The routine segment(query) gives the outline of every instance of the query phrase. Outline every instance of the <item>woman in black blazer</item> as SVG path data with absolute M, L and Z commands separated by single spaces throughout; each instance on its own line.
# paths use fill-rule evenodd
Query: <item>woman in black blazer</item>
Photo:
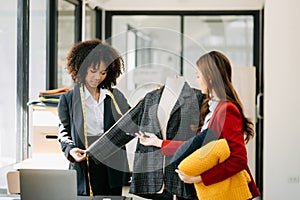
M 125 147 L 116 152 L 109 160 L 95 161 L 87 156 L 85 150 L 90 145 L 114 124 L 129 108 L 127 101 L 123 94 L 119 90 L 111 88 L 116 84 L 116 80 L 120 75 L 124 66 L 123 60 L 114 48 L 98 39 L 76 43 L 70 50 L 67 57 L 67 65 L 66 69 L 71 76 L 75 84 L 73 90 L 62 95 L 58 106 L 59 124 L 59 140 L 62 150 L 67 158 L 70 162 L 69 168 L 77 171 L 77 185 L 78 195 L 122 195 L 122 186 L 128 183 L 130 177 L 127 157 Z

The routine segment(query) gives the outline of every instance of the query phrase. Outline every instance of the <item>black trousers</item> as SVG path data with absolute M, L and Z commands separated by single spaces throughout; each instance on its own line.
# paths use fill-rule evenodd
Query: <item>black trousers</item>
M 94 197 L 96 195 L 115 196 L 121 196 L 122 194 L 122 186 L 116 187 L 111 188 L 109 185 L 109 180 L 107 166 L 101 163 L 96 165 L 93 159 L 89 159 L 89 163 L 90 179 L 93 193 Z M 89 192 L 89 188 L 87 188 L 88 194 Z

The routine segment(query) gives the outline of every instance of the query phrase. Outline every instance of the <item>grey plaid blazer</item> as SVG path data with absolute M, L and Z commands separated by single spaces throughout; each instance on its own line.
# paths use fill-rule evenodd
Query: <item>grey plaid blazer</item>
M 159 122 L 157 116 L 157 111 L 161 95 L 164 88 L 163 86 L 161 89 L 155 90 L 146 94 L 144 98 L 124 115 L 105 133 L 94 143 L 87 150 L 89 156 L 99 162 L 103 162 L 121 147 L 133 139 L 133 137 L 125 133 L 134 133 L 141 131 L 153 133 L 162 138 Z M 165 183 L 165 189 L 171 193 L 181 197 L 190 198 L 194 198 L 195 192 L 192 184 L 184 184 L 179 178 L 175 171 L 176 165 L 169 162 L 173 156 L 163 156 L 160 148 L 152 146 L 147 146 L 141 145 L 138 141 L 136 148 L 134 159 L 134 164 L 130 192 L 137 195 L 142 194 L 154 194 L 161 190 Z M 199 119 L 199 112 L 204 96 L 201 91 L 190 87 L 186 82 L 176 103 L 171 112 L 167 126 L 167 139 L 184 141 L 196 135 Z

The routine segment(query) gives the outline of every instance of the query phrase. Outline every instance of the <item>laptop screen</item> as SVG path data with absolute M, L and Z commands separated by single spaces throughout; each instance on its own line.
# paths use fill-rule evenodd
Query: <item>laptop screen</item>
M 76 170 L 68 170 L 46 169 L 20 169 L 20 185 L 21 199 L 24 200 L 55 200 L 53 199 L 60 200 L 58 199 L 65 200 L 72 200 L 77 199 L 77 189 Z

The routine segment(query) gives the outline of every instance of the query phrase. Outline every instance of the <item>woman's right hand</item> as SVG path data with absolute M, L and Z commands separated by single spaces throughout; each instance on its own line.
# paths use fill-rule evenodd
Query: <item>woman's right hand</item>
M 162 146 L 162 144 L 163 140 L 159 139 L 155 134 L 146 132 L 138 132 L 140 133 L 135 133 L 137 137 L 138 135 L 139 141 L 140 143 L 145 146 L 155 146 L 161 148 Z
M 175 171 L 178 175 L 179 177 L 183 182 L 188 184 L 199 183 L 203 180 L 202 179 L 200 175 L 198 176 L 188 176 L 184 174 L 184 173 L 177 169 L 175 169 Z
M 86 154 L 85 150 L 83 150 L 79 148 L 74 148 L 72 149 L 71 149 L 69 153 L 70 153 L 70 154 L 74 159 L 76 162 L 81 162 L 86 159 Z

